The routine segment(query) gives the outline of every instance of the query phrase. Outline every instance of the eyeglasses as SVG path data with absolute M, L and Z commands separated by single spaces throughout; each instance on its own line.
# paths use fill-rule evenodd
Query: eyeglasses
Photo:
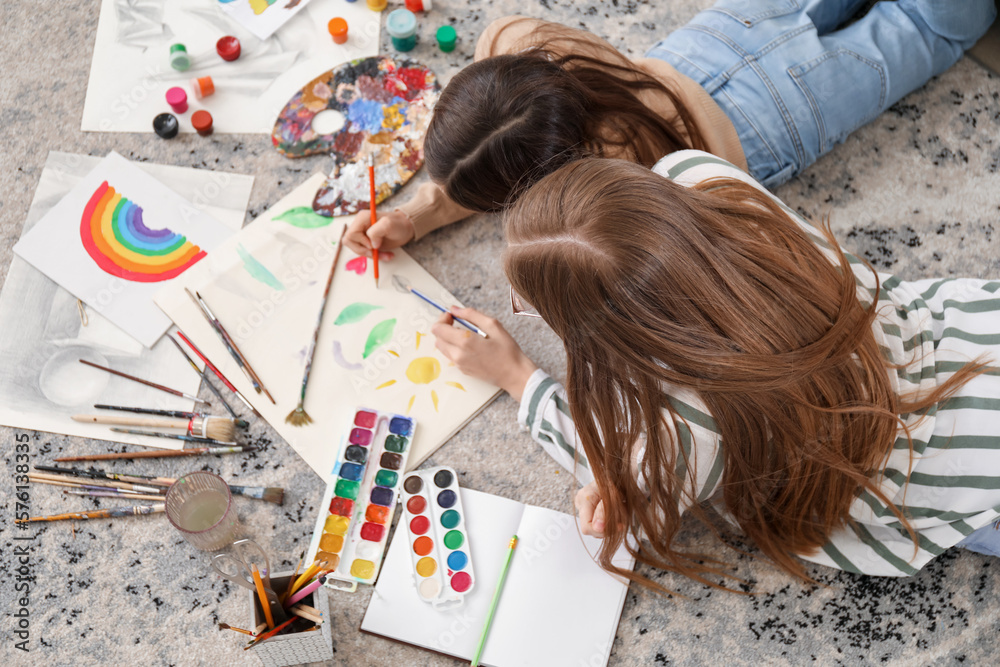
M 533 306 L 517 294 L 511 285 L 510 292 L 511 305 L 513 314 L 522 316 L 540 318 L 541 316 Z

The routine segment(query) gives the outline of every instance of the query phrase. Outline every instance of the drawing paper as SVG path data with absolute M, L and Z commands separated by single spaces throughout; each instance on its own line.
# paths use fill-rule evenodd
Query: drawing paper
M 181 359 L 176 349 L 165 339 L 148 350 L 93 309 L 86 309 L 88 324 L 83 326 L 75 297 L 15 254 L 0 294 L 0 423 L 8 426 L 178 450 L 184 445 L 179 441 L 112 433 L 106 426 L 74 422 L 70 415 L 90 411 L 95 403 L 137 406 L 191 411 L 192 402 L 84 366 L 77 361 L 83 358 L 193 394 L 197 393 L 201 378 Z M 233 231 L 242 225 L 253 181 L 250 176 L 144 163 L 136 165 L 199 206 Z M 23 228 L 26 233 L 103 160 L 97 157 L 50 151 Z
M 300 11 L 308 4 L 309 0 L 217 0 L 222 8 L 230 17 L 262 40 L 266 39 Z
M 262 40 L 228 16 L 219 0 L 102 0 L 82 123 L 83 131 L 118 132 L 151 132 L 153 117 L 170 109 L 164 99 L 167 89 L 179 85 L 187 90 L 191 110 L 178 116 L 181 132 L 195 132 L 190 121 L 191 113 L 202 107 L 213 115 L 215 133 L 270 133 L 279 112 L 299 89 L 318 75 L 348 60 L 378 54 L 380 14 L 367 9 L 365 3 L 340 0 L 311 0 L 272 36 Z M 241 57 L 227 63 L 216 53 L 216 41 L 224 35 L 233 35 L 241 41 Z M 336 15 L 345 19 L 349 26 L 349 39 L 343 46 L 334 43 L 327 30 L 327 22 Z M 184 44 L 193 63 L 187 71 L 177 71 L 170 66 L 169 49 L 175 43 Z M 195 99 L 189 83 L 192 78 L 212 76 L 216 93 L 201 100 Z M 295 0 L 279 0 L 258 17 L 265 20 L 289 11 L 280 7 Z M 248 0 L 234 0 L 233 4 L 247 5 Z
M 152 296 L 166 284 L 202 260 L 233 232 L 199 207 L 180 196 L 117 153 L 112 152 L 89 173 L 35 225 L 13 248 L 16 253 L 146 347 L 150 347 L 169 329 L 170 321 L 153 303 Z
M 465 597 L 464 606 L 440 611 L 418 597 L 407 537 L 398 533 L 392 540 L 362 626 L 361 630 L 470 661 L 476 650 L 511 536 L 519 536 L 481 662 L 489 667 L 570 665 L 605 666 L 609 657 L 628 586 L 599 567 L 594 559 L 601 541 L 580 535 L 575 519 L 570 515 L 467 489 L 461 489 L 466 529 L 476 571 L 477 584 Z M 623 547 L 613 561 L 618 565 L 630 570 L 635 562 Z
M 458 302 L 403 250 L 396 250 L 394 260 L 380 262 L 380 287 L 376 289 L 370 262 L 345 248 L 340 257 L 315 354 L 305 406 L 313 424 L 294 427 L 284 422 L 299 400 L 303 374 L 336 244 L 347 218 L 327 218 L 313 213 L 310 202 L 325 175 L 317 173 L 156 296 L 156 302 L 251 402 L 260 413 L 318 474 L 325 478 L 333 468 L 342 437 L 349 432 L 355 408 L 365 407 L 412 416 L 419 423 L 408 465 L 413 469 L 484 407 L 500 390 L 463 374 L 436 351 L 430 329 L 440 314 L 415 296 L 392 288 L 393 274 L 400 273 L 416 288 L 447 306 Z M 198 290 L 240 347 L 276 401 L 277 406 L 255 392 L 182 287 Z

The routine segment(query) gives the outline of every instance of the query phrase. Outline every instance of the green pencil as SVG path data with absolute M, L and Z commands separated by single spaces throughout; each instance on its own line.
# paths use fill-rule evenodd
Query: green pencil
M 500 574 L 490 606 L 489 612 L 475 653 L 471 663 L 471 667 L 478 667 L 483 653 L 488 635 L 509 568 L 512 558 L 514 550 L 518 541 L 518 537 L 514 534 L 509 543 L 509 549 Z

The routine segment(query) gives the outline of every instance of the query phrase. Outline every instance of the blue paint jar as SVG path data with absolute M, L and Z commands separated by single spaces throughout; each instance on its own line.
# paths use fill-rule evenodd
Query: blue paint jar
M 396 9 L 389 14 L 386 21 L 386 30 L 390 35 L 393 46 L 397 51 L 405 52 L 414 49 L 417 41 L 416 30 L 416 18 L 414 13 L 406 9 Z

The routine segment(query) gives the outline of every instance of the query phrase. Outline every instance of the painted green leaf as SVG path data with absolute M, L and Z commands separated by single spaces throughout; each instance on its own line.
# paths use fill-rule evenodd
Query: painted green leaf
M 371 353 L 391 340 L 397 320 L 394 318 L 379 323 L 373 328 L 368 337 L 364 348 L 363 358 L 368 358 Z
M 242 244 L 238 244 L 236 250 L 243 262 L 244 269 L 255 279 L 260 282 L 267 285 L 276 290 L 284 290 L 286 286 L 258 260 L 254 257 L 244 248 Z
M 381 306 L 360 302 L 355 302 L 347 306 L 340 312 L 335 320 L 334 325 L 339 325 L 352 324 L 358 322 L 368 315 L 372 311 L 383 308 Z
M 332 222 L 333 218 L 320 215 L 314 212 L 312 208 L 308 206 L 300 206 L 288 210 L 273 219 L 285 222 L 299 228 L 310 229 L 323 227 L 328 225 Z

